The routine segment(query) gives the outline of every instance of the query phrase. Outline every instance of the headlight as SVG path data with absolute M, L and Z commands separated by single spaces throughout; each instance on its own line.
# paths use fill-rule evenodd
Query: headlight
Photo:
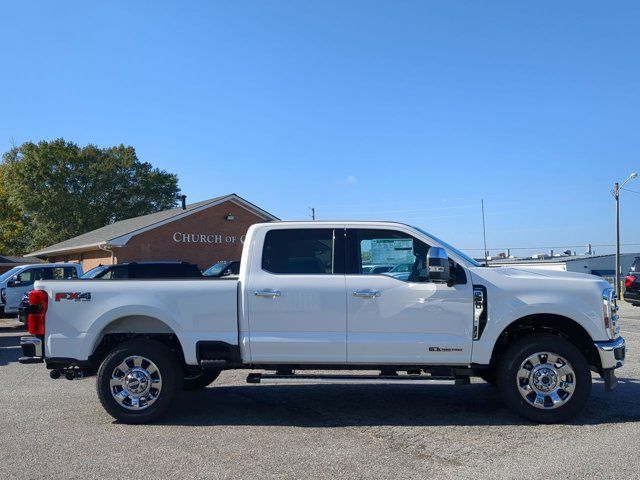
M 603 316 L 604 326 L 609 338 L 614 339 L 619 334 L 620 328 L 618 324 L 618 315 L 617 313 L 618 309 L 615 292 L 613 288 L 608 288 L 603 291 L 602 297 L 603 301 Z

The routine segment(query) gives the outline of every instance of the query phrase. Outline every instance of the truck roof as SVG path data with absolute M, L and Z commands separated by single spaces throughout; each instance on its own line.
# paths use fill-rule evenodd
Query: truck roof
M 281 221 L 263 222 L 255 224 L 256 225 L 264 226 L 275 225 L 309 226 L 326 225 L 334 225 L 338 224 L 345 225 L 377 225 L 402 226 L 411 228 L 415 228 L 408 224 L 402 222 L 385 220 L 312 220 L 314 221 L 304 220 L 299 221 L 293 220 L 291 221 Z

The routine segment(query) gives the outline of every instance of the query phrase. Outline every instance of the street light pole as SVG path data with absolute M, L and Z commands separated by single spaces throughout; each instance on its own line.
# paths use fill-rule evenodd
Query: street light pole
M 616 241 L 615 271 L 615 290 L 617 298 L 621 299 L 621 291 L 620 278 L 621 274 L 620 257 L 620 236 L 619 213 L 619 201 L 620 189 L 629 181 L 637 178 L 638 174 L 634 172 L 620 185 L 617 181 L 614 185 L 613 195 L 615 200 L 615 219 Z
M 617 181 L 614 185 L 614 189 L 613 193 L 615 201 L 615 219 L 616 241 L 615 271 L 615 288 L 616 296 L 619 300 L 621 296 L 620 281 L 620 240 L 619 217 L 619 184 Z

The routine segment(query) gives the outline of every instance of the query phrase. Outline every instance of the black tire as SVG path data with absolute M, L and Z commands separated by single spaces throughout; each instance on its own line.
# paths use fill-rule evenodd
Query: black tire
M 193 375 L 185 376 L 183 380 L 183 390 L 191 391 L 203 389 L 215 381 L 219 376 L 221 372 L 218 370 L 204 370 Z
M 537 423 L 558 423 L 566 421 L 579 413 L 584 407 L 589 397 L 592 385 L 590 369 L 585 357 L 574 345 L 564 338 L 550 334 L 534 334 L 518 340 L 508 347 L 497 366 L 496 375 L 497 385 L 507 406 L 524 418 Z M 518 370 L 528 357 L 539 352 L 546 352 L 555 354 L 565 359 L 571 366 L 575 375 L 575 385 L 572 395 L 559 407 L 542 409 L 534 406 L 521 395 L 518 385 Z
M 496 386 L 496 377 L 495 372 L 492 368 L 491 370 L 488 369 L 477 375 L 484 381 L 492 386 Z
M 170 348 L 157 341 L 145 339 L 134 339 L 121 344 L 108 354 L 100 366 L 97 375 L 97 391 L 101 404 L 110 415 L 118 421 L 127 424 L 138 424 L 151 422 L 162 416 L 170 406 L 177 393 L 181 390 L 183 373 L 178 358 Z M 154 363 L 158 373 L 161 379 L 161 387 L 152 403 L 140 409 L 134 410 L 125 407 L 115 399 L 110 382 L 114 370 L 128 357 L 140 356 Z M 148 364 L 143 361 L 143 366 Z

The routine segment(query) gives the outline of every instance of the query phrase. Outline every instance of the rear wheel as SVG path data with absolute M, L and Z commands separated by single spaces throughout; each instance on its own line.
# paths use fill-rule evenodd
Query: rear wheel
M 182 371 L 177 357 L 167 346 L 152 340 L 130 340 L 116 347 L 102 362 L 97 375 L 97 392 L 102 405 L 109 414 L 120 422 L 133 424 L 150 422 L 160 417 L 167 409 L 182 386 Z
M 581 352 L 572 344 L 563 338 L 549 334 L 535 334 L 521 339 L 512 344 L 503 355 L 496 373 L 497 384 L 507 406 L 526 419 L 542 423 L 556 423 L 565 421 L 579 413 L 585 406 L 591 391 L 591 375 L 588 363 Z
M 221 372 L 218 370 L 204 370 L 192 375 L 185 376 L 183 382 L 183 390 L 197 390 L 202 389 L 206 387 L 212 383 L 217 379 Z

